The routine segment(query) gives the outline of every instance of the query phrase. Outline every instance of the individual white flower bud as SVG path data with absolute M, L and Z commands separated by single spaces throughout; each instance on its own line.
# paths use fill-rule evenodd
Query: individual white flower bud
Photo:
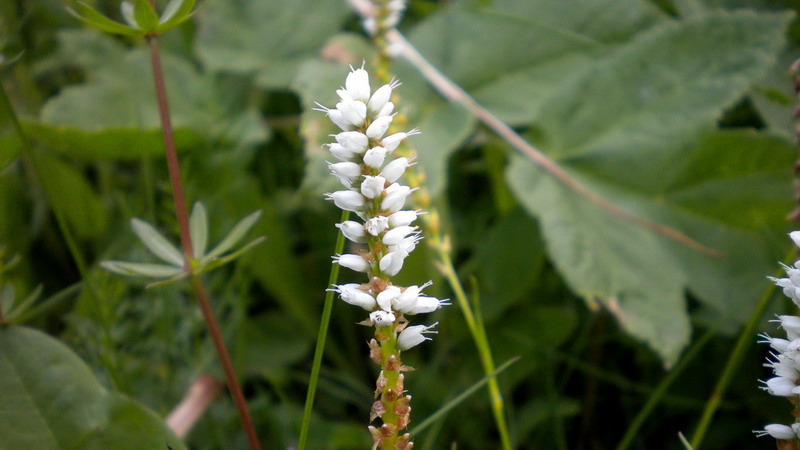
M 766 385 L 764 389 L 770 394 L 775 396 L 786 397 L 794 396 L 793 388 L 798 387 L 793 379 L 782 377 L 773 377 L 766 381 Z
M 798 269 L 783 265 L 784 269 L 788 277 L 792 284 L 796 286 L 800 286 L 800 269 Z
M 789 234 L 790 238 L 791 238 L 797 247 L 800 247 L 800 231 L 794 231 L 790 233 Z
M 356 243 L 365 243 L 367 239 L 366 233 L 363 225 L 357 222 L 353 221 L 346 221 L 335 225 L 340 229 L 343 235 L 349 240 Z
M 393 116 L 386 115 L 377 118 L 370 124 L 366 131 L 366 135 L 371 139 L 380 139 L 385 134 L 389 127 L 392 121 Z
M 376 216 L 369 219 L 365 224 L 365 230 L 373 236 L 377 236 L 389 227 L 388 226 L 389 218 L 385 216 Z
M 783 278 L 767 277 L 772 281 L 778 286 L 782 288 L 784 295 L 791 299 L 796 305 L 800 306 L 800 288 L 793 283 L 789 278 Z
M 777 321 L 780 322 L 781 326 L 786 331 L 788 339 L 792 340 L 800 338 L 800 317 L 789 315 L 779 315 Z
M 419 229 L 415 226 L 404 226 L 391 229 L 384 234 L 382 241 L 385 245 L 397 245 L 401 243 L 408 235 L 417 231 Z
M 394 183 L 385 189 L 386 196 L 384 198 L 381 203 L 381 209 L 387 211 L 396 212 L 402 209 L 406 199 L 416 188 L 412 189 L 407 186 L 401 185 Z
M 389 326 L 393 324 L 396 319 L 394 315 L 390 312 L 382 310 L 377 310 L 369 314 L 370 319 L 374 326 L 379 327 Z
M 387 150 L 383 147 L 377 146 L 366 151 L 363 157 L 364 163 L 369 167 L 375 169 L 380 169 L 384 161 L 387 154 Z
M 352 305 L 357 306 L 369 311 L 372 311 L 377 305 L 375 298 L 371 294 L 361 289 L 361 284 L 351 283 L 352 284 L 336 285 L 333 291 L 339 293 L 341 299 L 345 302 Z
M 369 143 L 367 136 L 359 131 L 347 131 L 339 133 L 334 136 L 338 144 L 339 144 L 351 151 L 358 154 L 363 154 L 368 147 Z
M 336 206 L 345 211 L 357 212 L 362 209 L 365 203 L 364 197 L 358 192 L 348 190 L 344 191 L 338 191 L 325 194 L 327 199 L 333 201 Z
M 336 109 L 340 111 L 345 122 L 353 126 L 359 127 L 363 125 L 366 118 L 366 106 L 363 102 L 354 100 L 344 100 L 336 104 Z
M 388 220 L 389 226 L 393 228 L 408 225 L 414 222 L 420 213 L 416 211 L 409 210 L 405 210 L 396 212 L 388 216 Z
M 371 35 L 375 35 L 377 32 L 378 27 L 376 19 L 374 17 L 370 17 L 363 20 L 362 25 L 367 32 Z
M 401 291 L 399 287 L 391 285 L 387 287 L 375 297 L 378 305 L 382 310 L 389 311 L 393 310 L 392 306 L 394 299 L 400 295 Z
M 341 144 L 335 143 L 325 144 L 332 155 L 341 161 L 349 161 L 355 158 L 357 154 Z
M 431 329 L 438 324 L 438 322 L 429 326 L 419 325 L 406 327 L 398 336 L 397 341 L 397 345 L 400 350 L 403 351 L 407 350 L 427 340 L 432 340 L 424 334 L 434 334 L 438 332 Z
M 380 176 L 365 176 L 360 188 L 361 192 L 365 197 L 369 199 L 373 199 L 379 196 L 383 191 L 386 183 L 384 178 Z
M 784 353 L 788 351 L 791 341 L 784 339 L 778 338 L 774 338 L 764 333 L 758 335 L 762 339 L 756 342 L 761 343 L 768 343 L 774 349 L 780 353 Z
M 345 267 L 355 271 L 364 273 L 369 272 L 371 265 L 362 256 L 353 254 L 345 254 L 341 255 L 333 256 L 333 261 L 343 267 Z
M 392 102 L 388 102 L 374 115 L 375 119 L 377 119 L 386 116 L 391 116 L 394 109 L 394 103 Z
M 326 114 L 331 121 L 340 128 L 345 131 L 351 129 L 352 127 L 351 123 L 345 118 L 343 113 L 337 109 L 330 109 L 326 110 Z
M 798 436 L 797 432 L 794 427 L 790 427 L 786 425 L 780 424 L 770 424 L 766 425 L 764 430 L 755 430 L 754 432 L 757 437 L 762 437 L 768 435 L 775 439 L 782 440 L 793 440 Z
M 391 161 L 382 169 L 381 174 L 389 183 L 393 183 L 399 179 L 404 173 L 407 168 L 412 165 L 407 157 L 401 157 L 395 159 Z
M 381 145 L 389 151 L 394 151 L 399 145 L 403 140 L 410 136 L 420 134 L 419 130 L 413 129 L 407 132 L 401 132 L 395 133 L 386 137 L 381 140 Z
M 413 235 L 405 238 L 399 244 L 386 246 L 390 252 L 402 252 L 409 253 L 413 252 L 415 248 L 418 241 L 421 240 L 421 237 L 417 235 Z
M 336 163 L 327 163 L 332 175 L 336 176 L 339 180 L 346 188 L 350 188 L 354 179 L 361 176 L 361 166 L 353 162 L 340 162 Z
M 430 281 L 420 286 L 415 285 L 405 288 L 400 295 L 393 299 L 392 305 L 392 309 L 398 311 L 405 313 L 414 307 L 422 289 L 432 284 L 432 282 Z
M 370 96 L 369 74 L 362 68 L 354 70 L 350 73 L 348 75 L 345 82 L 345 88 L 352 98 L 363 102 L 367 102 Z
M 408 253 L 400 251 L 396 251 L 388 253 L 381 258 L 379 263 L 379 267 L 382 273 L 388 276 L 395 276 L 402 268 L 404 260 L 408 255 Z
M 374 114 L 382 109 L 389 100 L 392 94 L 392 90 L 400 85 L 400 83 L 394 80 L 390 83 L 382 86 L 373 93 L 367 104 L 369 114 Z
M 410 315 L 428 313 L 435 311 L 439 309 L 443 306 L 451 305 L 450 304 L 447 299 L 440 300 L 434 297 L 422 296 L 418 296 L 417 300 L 412 308 L 405 312 Z

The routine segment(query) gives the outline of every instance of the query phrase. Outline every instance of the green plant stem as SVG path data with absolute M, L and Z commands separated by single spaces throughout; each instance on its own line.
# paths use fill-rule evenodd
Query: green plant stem
M 328 290 L 325 297 L 322 315 L 319 328 L 310 378 L 307 392 L 298 444 L 298 450 L 304 450 L 309 432 L 311 415 L 318 380 L 322 363 L 322 359 L 334 301 L 334 291 Z M 340 267 L 339 264 L 332 264 L 328 282 L 328 286 L 334 285 L 337 281 Z M 338 233 L 334 254 L 341 254 L 344 248 L 345 238 L 342 233 Z M 349 211 L 343 211 L 341 216 L 340 223 L 348 220 L 350 215 Z
M 753 344 L 756 328 L 769 304 L 775 285 L 770 283 L 761 298 L 750 320 L 740 334 L 723 371 L 715 386 L 698 423 L 690 441 L 691 445 L 694 449 L 699 449 L 715 413 L 725 394 L 730 383 L 734 377 L 747 349 Z M 784 260 L 787 264 L 791 263 L 795 251 L 794 247 Z
M 180 169 L 170 118 L 166 89 L 160 58 L 158 43 L 156 35 L 146 37 L 150 48 L 151 62 L 165 148 L 165 153 L 175 206 L 176 217 L 179 226 L 180 236 L 184 257 L 184 270 L 191 274 L 194 257 L 190 236 L 188 216 L 181 178 Z M 190 279 L 193 290 L 203 314 L 207 328 L 226 376 L 228 387 L 238 412 L 251 449 L 260 450 L 260 444 L 251 419 L 246 401 L 234 370 L 233 365 L 212 310 L 206 290 L 199 277 L 191 275 Z
M 708 330 L 687 352 L 681 360 L 663 379 L 649 397 L 647 401 L 628 427 L 616 450 L 626 450 L 632 443 L 642 425 L 653 410 L 662 399 L 674 381 L 678 378 L 694 359 L 709 340 L 714 335 L 713 330 Z
M 462 285 L 457 275 L 449 253 L 445 251 L 445 246 L 440 245 L 435 247 L 439 253 L 440 261 L 439 268 L 450 284 L 469 330 L 476 345 L 484 371 L 489 378 L 488 383 L 490 402 L 503 449 L 508 450 L 512 448 L 504 413 L 504 403 L 496 377 L 493 375 L 495 368 L 490 346 L 483 325 L 477 323 Z

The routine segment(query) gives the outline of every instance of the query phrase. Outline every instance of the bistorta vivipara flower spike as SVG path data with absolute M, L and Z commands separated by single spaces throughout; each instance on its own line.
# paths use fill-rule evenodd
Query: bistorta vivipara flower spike
M 787 339 L 772 337 L 764 333 L 759 335 L 759 343 L 769 344 L 772 350 L 771 357 L 764 366 L 772 369 L 775 376 L 762 382 L 761 388 L 772 395 L 786 398 L 795 406 L 794 417 L 798 417 L 800 401 L 800 317 L 789 315 L 782 315 L 771 321 L 780 324 L 786 333 Z M 793 267 L 783 266 L 788 277 L 784 278 L 769 277 L 775 284 L 783 289 L 783 293 L 793 301 L 800 308 L 800 261 L 796 261 Z M 770 424 L 765 426 L 763 430 L 754 430 L 757 437 L 770 436 L 780 441 L 789 441 L 794 442 L 795 446 L 800 445 L 800 423 L 796 418 L 794 423 L 790 425 L 778 424 Z M 800 231 L 794 231 L 789 235 L 796 245 L 800 248 Z
M 405 139 L 420 132 L 415 129 L 386 135 L 392 123 L 394 106 L 390 100 L 392 91 L 401 85 L 395 79 L 372 92 L 368 73 L 363 67 L 352 70 L 347 76 L 344 87 L 336 91 L 340 100 L 333 109 L 316 104 L 341 131 L 327 147 L 337 162 L 328 162 L 331 172 L 345 188 L 325 195 L 339 208 L 356 214 L 362 221 L 348 220 L 335 225 L 348 240 L 365 248 L 350 254 L 334 255 L 333 262 L 343 267 L 367 274 L 368 280 L 362 284 L 353 283 L 334 286 L 332 290 L 345 302 L 369 311 L 368 319 L 363 323 L 375 326 L 375 339 L 370 342 L 370 358 L 381 366 L 370 421 L 380 418 L 383 422 L 379 427 L 369 426 L 374 442 L 374 448 L 395 449 L 410 449 L 413 445 L 410 434 L 400 434 L 410 421 L 410 396 L 404 395 L 402 371 L 411 369 L 401 364 L 400 353 L 430 339 L 435 324 L 409 326 L 405 316 L 432 312 L 450 303 L 421 293 L 432 282 L 406 287 L 396 286 L 391 279 L 401 271 L 406 259 L 422 237 L 417 226 L 411 225 L 423 211 L 404 210 L 406 199 L 415 190 L 400 183 L 401 176 L 415 163 L 408 157 L 393 158 L 392 154 Z

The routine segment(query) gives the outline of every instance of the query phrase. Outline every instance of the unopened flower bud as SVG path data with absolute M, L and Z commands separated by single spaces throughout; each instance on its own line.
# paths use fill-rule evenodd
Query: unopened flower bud
M 360 188 L 361 192 L 366 198 L 371 199 L 378 197 L 383 191 L 386 182 L 384 178 L 380 176 L 365 176 Z
M 393 228 L 403 226 L 409 225 L 415 221 L 419 214 L 417 211 L 407 210 L 396 212 L 388 216 L 388 220 L 389 226 Z
M 411 189 L 410 187 L 394 183 L 385 189 L 386 195 L 381 204 L 381 209 L 387 211 L 396 212 L 402 209 L 406 199 L 415 189 Z
M 393 276 L 400 272 L 402 268 L 404 260 L 408 255 L 408 253 L 400 251 L 396 251 L 388 253 L 382 257 L 379 263 L 379 267 L 382 273 L 388 276 Z
M 410 165 L 408 158 L 404 157 L 400 157 L 391 161 L 382 169 L 381 174 L 389 183 L 393 183 L 399 179 L 403 175 L 405 171 Z
M 382 241 L 385 245 L 396 245 L 401 243 L 408 235 L 417 231 L 417 226 L 404 226 L 391 229 L 384 234 Z
M 341 299 L 345 302 L 352 305 L 360 307 L 371 312 L 377 305 L 375 298 L 367 292 L 361 289 L 361 285 L 352 282 L 351 284 L 337 285 L 334 290 L 335 292 L 339 293 Z
M 369 74 L 362 68 L 354 70 L 348 74 L 345 84 L 345 88 L 352 98 L 363 102 L 367 102 L 370 96 Z
M 347 211 L 356 212 L 363 208 L 365 201 L 364 197 L 358 192 L 348 190 L 346 191 L 338 191 L 326 194 L 326 199 L 333 201 L 336 206 L 343 210 Z
M 371 139 L 380 139 L 385 134 L 389 127 L 392 121 L 393 117 L 389 115 L 385 115 L 377 118 L 370 124 L 366 131 L 366 135 Z M 338 104 L 337 107 L 338 110 Z
M 363 225 L 357 222 L 353 221 L 346 221 L 335 225 L 340 229 L 343 235 L 349 240 L 356 243 L 365 243 L 367 239 Z
M 334 262 L 342 266 L 358 272 L 369 272 L 370 268 L 369 262 L 365 260 L 362 256 L 353 254 L 345 254 L 337 256 L 333 258 Z
M 438 322 L 429 326 L 421 325 L 411 326 L 404 329 L 399 335 L 397 339 L 397 345 L 400 350 L 405 351 L 431 338 L 424 335 L 438 332 L 430 330 L 438 324 Z
M 336 142 L 351 151 L 358 154 L 363 154 L 368 147 L 368 139 L 366 135 L 358 131 L 346 131 L 335 135 Z
M 369 167 L 373 169 L 380 169 L 383 164 L 387 154 L 387 150 L 383 147 L 378 146 L 367 150 L 363 157 L 364 163 Z
M 400 85 L 400 83 L 393 80 L 390 84 L 386 84 L 377 89 L 372 95 L 367 104 L 368 110 L 370 114 L 374 114 L 382 109 L 389 100 L 393 89 Z
M 386 137 L 381 141 L 381 145 L 389 151 L 395 150 L 403 140 L 410 136 L 420 134 L 419 130 L 415 129 L 406 132 L 401 132 L 395 133 Z

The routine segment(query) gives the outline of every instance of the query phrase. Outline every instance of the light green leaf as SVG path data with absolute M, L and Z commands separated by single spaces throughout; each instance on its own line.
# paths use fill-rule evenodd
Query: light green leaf
M 508 174 L 511 187 L 527 210 L 539 218 L 551 258 L 575 291 L 589 298 L 597 297 L 614 313 L 627 331 L 649 343 L 668 364 L 674 362 L 690 334 L 683 291 L 689 286 L 703 303 L 728 318 L 750 314 L 753 290 L 770 270 L 763 265 L 775 254 L 770 244 L 789 206 L 791 153 L 781 138 L 749 132 L 713 134 L 700 141 L 699 136 L 769 68 L 781 47 L 787 16 L 743 11 L 734 13 L 716 12 L 658 25 L 592 65 L 582 77 L 555 93 L 542 109 L 540 125 L 541 147 L 561 164 L 569 175 L 593 192 L 636 216 L 671 227 L 723 253 L 714 258 L 618 217 L 582 198 L 522 157 L 514 157 Z
M 160 264 L 141 263 L 108 260 L 110 261 L 103 261 L 99 264 L 107 270 L 116 273 L 129 276 L 137 276 L 161 278 L 168 277 L 172 277 L 177 275 L 183 273 L 183 269 L 178 267 Z
M 132 128 L 109 128 L 93 131 L 85 131 L 80 129 L 57 125 L 51 125 L 35 122 L 25 122 L 23 127 L 27 135 L 39 142 L 43 143 L 49 148 L 67 155 L 85 160 L 106 160 L 139 161 L 143 158 L 159 158 L 163 156 L 163 136 L 159 129 L 139 130 Z M 202 140 L 196 132 L 185 128 L 175 130 L 174 136 L 176 145 L 180 150 L 196 147 Z
M 159 22 L 158 14 L 148 0 L 134 0 L 134 17 L 139 28 L 146 33 L 150 33 L 155 29 Z
M 246 74 L 255 74 L 258 83 L 263 87 L 280 88 L 287 86 L 301 63 L 316 53 L 328 37 L 336 32 L 350 11 L 345 2 L 325 0 L 296 0 L 289 2 L 281 0 L 243 0 L 234 2 L 210 2 L 199 24 L 197 50 L 203 62 L 214 70 Z
M 75 9 L 68 7 L 67 10 L 74 16 L 83 22 L 102 31 L 114 34 L 131 35 L 137 35 L 142 33 L 140 31 L 107 18 L 87 4 L 79 1 L 75 3 Z
M 210 251 L 206 257 L 206 259 L 214 258 L 223 254 L 235 246 L 256 223 L 261 215 L 262 211 L 258 210 L 250 214 L 238 222 L 232 229 L 213 250 Z
M 164 32 L 179 25 L 193 16 L 200 8 L 193 10 L 197 0 L 170 0 L 162 15 L 160 20 L 161 24 L 156 28 L 160 32 Z
M 190 234 L 192 242 L 193 252 L 196 259 L 203 259 L 208 240 L 208 218 L 205 206 L 200 202 L 196 202 L 193 207 L 189 220 Z
M 183 254 L 158 231 L 151 224 L 136 218 L 132 218 L 131 223 L 134 232 L 148 249 L 155 255 L 161 259 L 178 267 L 182 267 L 184 263 Z
M 184 445 L 154 413 L 122 395 L 111 393 L 101 386 L 88 366 L 74 353 L 62 343 L 38 331 L 22 327 L 0 327 L 0 395 L 4 399 L 0 404 L 0 433 L 3 449 L 109 449 L 130 450 L 148 448 L 165 450 L 168 446 L 176 450 L 185 449 Z

